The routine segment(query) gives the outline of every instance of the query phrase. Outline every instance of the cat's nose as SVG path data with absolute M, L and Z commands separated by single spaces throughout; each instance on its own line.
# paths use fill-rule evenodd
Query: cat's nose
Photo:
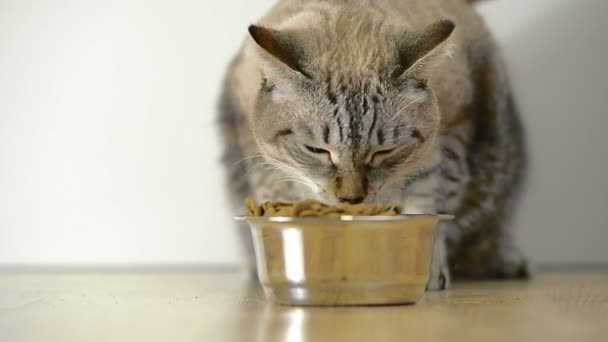
M 356 204 L 363 202 L 364 198 L 365 197 L 338 197 L 338 200 L 343 203 Z

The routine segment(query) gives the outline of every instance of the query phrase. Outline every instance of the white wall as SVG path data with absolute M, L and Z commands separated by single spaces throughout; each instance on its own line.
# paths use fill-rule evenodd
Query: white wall
M 248 23 L 260 16 L 273 1 L 267 0 L 180 1 L 0 0 L 0 263 L 69 263 L 73 264 L 110 263 L 231 263 L 237 260 L 236 238 L 222 191 L 222 177 L 217 163 L 219 147 L 213 124 L 217 91 L 224 66 L 240 43 Z M 603 0 L 570 1 L 546 0 L 493 0 L 479 6 L 506 50 L 532 146 L 532 169 L 530 187 L 518 219 L 519 238 L 529 254 L 539 261 L 608 261 L 608 231 L 603 215 L 608 207 L 607 167 L 603 136 L 608 127 L 606 85 L 606 28 L 600 17 L 608 11 Z

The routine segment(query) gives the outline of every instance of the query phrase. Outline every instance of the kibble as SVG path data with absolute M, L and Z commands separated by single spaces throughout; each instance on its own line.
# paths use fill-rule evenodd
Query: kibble
M 348 216 L 393 216 L 402 214 L 403 206 L 400 204 L 395 205 L 379 204 L 342 204 L 334 206 L 326 204 L 316 200 L 306 200 L 292 203 L 277 201 L 268 201 L 258 205 L 252 197 L 245 200 L 246 216 L 283 217 L 312 217 L 327 216 L 331 217 Z

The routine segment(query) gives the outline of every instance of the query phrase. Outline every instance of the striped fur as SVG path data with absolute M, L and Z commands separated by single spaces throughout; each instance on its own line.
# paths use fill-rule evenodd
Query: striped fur
M 237 211 L 244 197 L 252 195 L 259 200 L 275 199 L 292 200 L 313 197 L 332 203 L 343 201 L 406 201 L 406 212 L 443 212 L 456 214 L 456 220 L 441 226 L 436 240 L 429 289 L 440 289 L 449 285 L 450 275 L 483 277 L 520 276 L 527 273 L 525 259 L 513 245 L 508 222 L 518 190 L 521 186 L 525 161 L 522 132 L 501 59 L 491 37 L 478 16 L 460 0 L 428 0 L 326 1 L 282 0 L 256 26 L 252 26 L 242 49 L 229 68 L 224 85 L 219 117 L 231 197 Z M 245 236 L 249 254 L 252 245 Z

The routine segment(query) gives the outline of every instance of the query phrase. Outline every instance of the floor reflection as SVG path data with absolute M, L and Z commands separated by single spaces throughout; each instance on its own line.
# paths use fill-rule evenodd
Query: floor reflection
M 299 307 L 277 305 L 266 300 L 263 291 L 259 285 L 251 284 L 243 289 L 242 298 L 246 298 L 246 310 L 241 309 L 237 311 L 240 316 L 238 338 L 231 339 L 231 341 L 278 342 L 306 342 L 311 341 L 318 342 L 319 340 L 336 341 L 346 340 L 350 341 L 361 340 L 371 340 L 378 335 L 383 335 L 382 331 L 367 328 L 371 326 L 382 327 L 382 321 L 391 316 L 399 308 L 395 307 Z
M 229 341 L 274 342 L 303 342 L 307 341 L 306 331 L 309 321 L 310 313 L 306 311 L 315 308 L 303 308 L 277 305 L 266 300 L 264 296 L 263 290 L 259 284 L 255 283 L 248 283 L 243 286 L 241 293 L 241 299 L 238 305 L 231 312 L 235 314 L 232 318 L 238 320 L 238 329 L 231 331 Z
M 287 313 L 288 317 L 287 329 L 285 342 L 301 342 L 305 341 L 303 328 L 304 324 L 304 313 L 302 309 L 296 309 L 292 309 L 292 311 Z
M 271 303 L 267 303 L 261 316 L 256 342 L 272 342 L 276 341 L 289 342 L 306 342 L 305 329 L 307 319 L 305 309 L 292 307 L 281 306 L 275 305 Z
M 253 283 L 247 283 L 242 289 L 240 301 L 226 313 L 226 325 L 219 327 L 217 331 L 222 333 L 214 340 L 229 341 L 276 342 L 360 341 L 387 340 L 392 336 L 391 331 L 405 322 L 418 327 L 424 327 L 428 322 L 422 310 L 413 306 L 373 306 L 351 307 L 303 307 L 283 306 L 275 304 L 266 300 L 261 286 Z M 430 337 L 434 329 L 422 329 L 412 333 L 408 332 L 404 336 L 424 339 Z

